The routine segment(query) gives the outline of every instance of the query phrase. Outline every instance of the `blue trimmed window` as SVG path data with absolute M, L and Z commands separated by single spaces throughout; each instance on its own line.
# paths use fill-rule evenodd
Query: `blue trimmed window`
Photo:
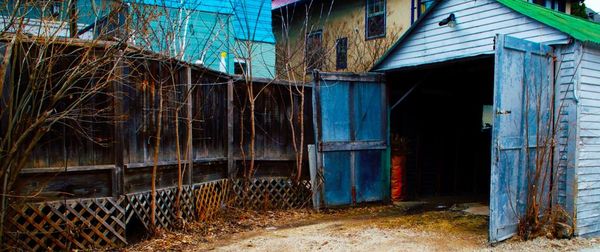
M 365 33 L 366 39 L 372 39 L 376 38 L 385 37 L 386 31 L 386 0 L 367 0 L 366 3 L 365 28 Z
M 418 16 L 422 15 L 434 2 L 436 0 L 418 0 Z
M 346 69 L 347 67 L 347 62 L 348 40 L 346 37 L 342 38 L 337 39 L 336 44 L 336 68 L 337 70 Z
M 543 6 L 547 8 L 562 12 L 566 12 L 566 0 L 530 0 L 530 2 Z

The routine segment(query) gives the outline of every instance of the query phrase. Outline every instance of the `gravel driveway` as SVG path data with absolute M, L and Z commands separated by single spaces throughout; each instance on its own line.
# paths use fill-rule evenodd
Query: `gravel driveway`
M 127 250 L 134 251 L 254 251 L 536 251 L 578 251 L 584 249 L 600 248 L 600 239 L 589 239 L 577 238 L 569 240 L 550 240 L 543 238 L 527 241 L 515 239 L 501 243 L 494 247 L 489 246 L 487 242 L 487 216 L 474 214 L 453 208 L 431 210 L 421 209 L 414 211 L 415 207 L 405 204 L 393 206 L 378 206 L 339 210 L 318 213 L 306 210 L 299 211 L 247 212 L 225 215 L 219 220 L 211 225 L 193 226 L 185 231 L 165 232 L 154 238 L 132 246 Z

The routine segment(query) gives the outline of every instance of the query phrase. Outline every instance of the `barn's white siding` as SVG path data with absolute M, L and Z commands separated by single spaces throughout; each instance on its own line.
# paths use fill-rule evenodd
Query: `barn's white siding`
M 574 213 L 573 197 L 574 199 L 573 183 L 575 174 L 576 158 L 577 118 L 577 104 L 574 91 L 577 74 L 576 70 L 581 60 L 581 55 L 582 49 L 580 43 L 576 42 L 563 46 L 559 46 L 555 48 L 556 62 L 556 104 L 555 106 L 558 120 L 557 133 L 556 160 L 558 160 L 557 165 L 557 202 L 567 210 L 570 214 Z
M 581 236 L 600 236 L 600 47 L 596 44 L 584 44 L 578 41 L 573 41 L 570 36 L 555 29 L 516 12 L 493 0 L 447 0 L 439 3 L 425 19 L 418 23 L 396 48 L 376 67 L 376 71 L 395 70 L 410 67 L 494 53 L 494 39 L 498 33 L 535 42 L 553 45 L 555 49 L 556 63 L 556 104 L 558 123 L 556 154 L 557 165 L 556 196 L 557 202 L 573 215 L 575 223 L 575 234 Z M 438 22 L 449 16 L 452 12 L 456 16 L 457 27 L 439 26 Z
M 445 61 L 453 59 L 494 53 L 494 39 L 496 34 L 508 34 L 514 37 L 542 43 L 565 43 L 569 37 L 563 33 L 516 12 L 493 0 L 448 0 L 442 2 L 421 22 L 414 29 L 405 39 L 375 70 L 385 70 Z M 452 12 L 456 15 L 457 26 L 453 28 L 446 26 L 439 26 L 438 22 L 449 16 Z
M 578 88 L 578 117 L 577 166 L 576 178 L 577 186 L 576 202 L 577 224 L 576 231 L 578 235 L 596 235 L 600 234 L 600 48 L 584 45 L 580 63 L 579 64 L 577 76 Z

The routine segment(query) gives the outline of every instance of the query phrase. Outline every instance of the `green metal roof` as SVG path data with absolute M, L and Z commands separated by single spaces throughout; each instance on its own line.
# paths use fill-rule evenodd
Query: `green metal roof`
M 500 3 L 519 13 L 529 17 L 537 21 L 554 28 L 569 35 L 574 38 L 583 42 L 590 42 L 600 45 L 600 24 L 577 17 L 553 10 L 521 0 L 496 0 Z

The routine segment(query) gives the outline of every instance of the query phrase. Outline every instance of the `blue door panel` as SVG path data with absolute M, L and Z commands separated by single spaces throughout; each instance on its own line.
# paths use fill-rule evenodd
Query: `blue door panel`
M 323 155 L 324 195 L 324 199 L 327 206 L 348 205 L 352 203 L 351 186 L 351 175 L 350 170 L 351 152 L 325 152 Z
M 383 179 L 382 175 L 383 169 L 382 158 L 383 150 L 368 150 L 366 151 L 355 151 L 356 196 L 356 202 L 368 202 L 381 201 L 383 192 Z
M 346 82 L 324 82 L 320 88 L 320 99 L 322 131 L 322 141 L 346 141 L 350 139 L 350 122 L 349 93 L 349 84 Z
M 355 133 L 355 140 L 381 140 L 385 139 L 383 135 L 384 133 L 382 129 L 384 121 L 382 118 L 383 113 L 382 92 L 381 85 L 375 85 L 372 83 L 356 82 L 353 88 L 354 108 L 354 119 L 355 125 L 354 129 Z

